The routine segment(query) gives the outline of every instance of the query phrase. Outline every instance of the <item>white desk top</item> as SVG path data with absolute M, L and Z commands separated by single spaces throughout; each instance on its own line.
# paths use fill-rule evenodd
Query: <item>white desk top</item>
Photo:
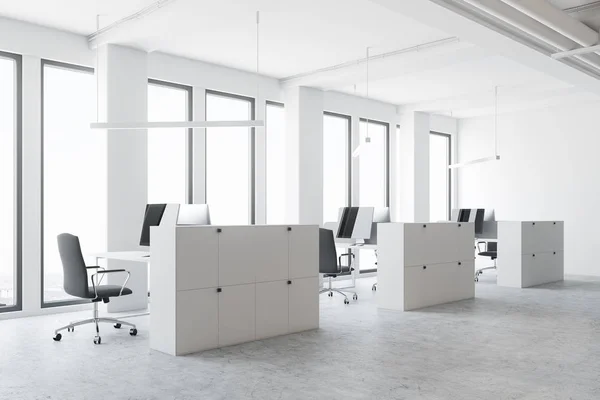
M 343 242 L 336 242 L 335 245 L 339 248 L 358 249 L 358 250 L 362 249 L 369 250 L 377 250 L 378 246 L 375 244 L 362 244 Z
M 151 260 L 149 251 L 121 251 L 119 252 L 109 252 L 89 254 L 90 257 L 118 260 L 140 262 L 149 263 Z

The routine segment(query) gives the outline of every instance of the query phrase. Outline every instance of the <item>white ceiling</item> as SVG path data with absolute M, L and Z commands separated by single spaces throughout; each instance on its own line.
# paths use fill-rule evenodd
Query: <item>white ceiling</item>
M 107 25 L 117 20 L 133 13 L 155 2 L 157 0 L 1 0 L 0 5 L 0 16 L 16 19 L 83 35 L 88 35 L 96 31 L 96 15 L 101 15 L 100 20 L 102 25 Z
M 445 32 L 437 28 L 439 24 L 419 22 L 400 12 L 394 12 L 370 0 L 245 0 L 173 0 L 170 4 L 141 19 L 127 23 L 109 33 L 110 42 L 119 43 L 251 71 L 256 71 L 256 31 L 255 10 L 261 10 L 260 37 L 260 70 L 263 75 L 284 78 L 358 59 L 364 57 L 367 46 L 371 47 L 371 56 L 457 36 L 452 30 Z M 447 106 L 457 116 L 474 116 L 473 102 L 465 101 L 466 97 L 481 98 L 481 93 L 497 86 L 527 91 L 528 86 L 564 89 L 564 84 L 559 80 L 495 53 L 494 49 L 485 49 L 462 41 L 417 53 L 401 55 L 371 64 L 369 97 L 398 105 L 421 104 L 443 100 L 444 109 L 436 111 L 447 113 Z M 102 14 L 101 27 L 109 24 L 153 4 L 156 0 L 5 0 L 0 3 L 0 15 L 85 35 L 96 31 L 96 14 Z M 356 66 L 354 70 L 328 74 L 305 84 L 350 93 L 364 94 L 366 90 L 364 66 Z M 562 8 L 580 5 L 591 0 L 551 0 Z M 405 0 L 406 7 L 414 6 L 416 0 Z M 482 112 L 489 107 L 475 107 Z M 587 13 L 591 19 L 595 14 Z

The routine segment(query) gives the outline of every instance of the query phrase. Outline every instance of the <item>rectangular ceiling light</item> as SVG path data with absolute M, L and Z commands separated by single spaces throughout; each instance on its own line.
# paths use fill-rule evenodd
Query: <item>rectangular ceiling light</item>
M 500 156 L 498 155 L 494 155 L 496 156 L 493 156 L 477 159 L 459 163 L 452 164 L 447 168 L 451 169 L 454 169 L 470 165 L 487 162 L 492 161 L 500 160 Z
M 264 126 L 264 120 L 246 120 L 244 121 L 175 121 L 167 122 L 163 121 L 157 122 L 97 122 L 89 124 L 91 129 L 105 129 L 124 130 L 147 129 L 176 128 L 202 128 L 247 127 L 260 127 Z

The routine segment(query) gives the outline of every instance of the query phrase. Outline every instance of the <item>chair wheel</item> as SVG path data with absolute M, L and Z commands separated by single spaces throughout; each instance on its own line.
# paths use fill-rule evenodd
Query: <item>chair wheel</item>
M 329 297 L 333 297 L 333 292 L 329 292 L 328 295 Z
M 53 340 L 57 342 L 61 340 L 62 338 L 62 334 L 58 333 L 54 335 Z
M 98 344 L 97 345 L 101 344 L 101 337 L 99 336 L 95 336 L 94 340 L 94 344 Z
M 130 332 L 129 332 L 131 336 L 136 336 L 137 334 L 137 329 L 135 328 L 130 329 Z
M 477 282 L 479 281 L 478 277 L 475 277 L 474 281 Z
M 376 291 L 377 290 L 377 286 L 374 284 L 372 287 L 372 291 Z
M 119 329 L 121 328 L 121 324 L 120 323 L 116 323 L 115 325 L 114 323 L 114 328 Z
M 355 300 L 358 300 L 358 298 L 357 294 L 354 294 L 353 299 L 353 300 L 357 301 Z
M 349 304 L 350 303 L 348 299 L 346 299 L 348 298 L 344 299 L 344 304 Z
M 74 332 L 74 327 L 68 327 L 67 330 L 67 332 Z

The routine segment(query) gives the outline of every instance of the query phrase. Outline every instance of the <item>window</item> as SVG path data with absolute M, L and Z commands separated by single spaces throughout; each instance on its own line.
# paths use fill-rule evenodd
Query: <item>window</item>
M 254 224 L 254 129 L 245 127 L 229 127 L 227 128 L 207 128 L 206 139 L 206 199 L 210 209 L 212 224 Z M 206 91 L 206 121 L 226 120 L 224 121 L 249 120 L 254 119 L 254 99 L 211 91 Z
M 42 65 L 43 164 L 42 213 L 43 254 L 42 267 L 42 306 L 62 305 L 79 301 L 66 294 L 63 289 L 63 272 L 57 246 L 57 235 L 61 233 L 71 233 L 79 237 L 84 255 L 106 250 L 107 196 L 107 167 L 106 132 L 89 129 L 90 121 L 96 120 L 96 81 L 92 69 L 43 60 Z
M 190 159 L 188 151 L 191 147 L 189 142 L 191 137 L 190 130 L 185 128 L 149 129 L 148 134 L 148 203 L 191 203 L 192 185 L 191 187 Z M 191 120 L 191 106 L 192 88 L 185 86 L 162 82 L 149 79 L 148 92 L 148 121 L 182 121 Z
M 0 52 L 0 312 L 21 310 L 21 242 L 20 238 L 21 224 L 20 204 L 21 194 L 21 168 L 20 164 L 21 134 L 21 56 Z
M 358 195 L 358 206 L 381 208 L 389 206 L 389 124 L 370 120 L 361 119 L 359 137 L 361 147 L 358 162 L 358 181 L 359 186 Z M 375 252 L 371 250 L 359 250 L 358 264 L 361 272 L 370 272 L 376 270 L 376 259 Z M 370 138 L 370 142 L 366 143 L 366 138 Z
M 358 205 L 368 207 L 387 207 L 389 203 L 388 178 L 389 171 L 388 162 L 388 138 L 389 124 L 361 119 L 360 124 L 360 141 L 361 147 L 359 159 L 359 194 Z M 366 143 L 366 137 L 370 138 L 370 143 Z
M 323 124 L 323 222 L 328 222 L 337 221 L 339 208 L 350 205 L 350 155 L 349 150 L 351 129 L 351 118 L 348 116 L 330 113 L 324 113 Z
M 286 220 L 286 152 L 285 129 L 285 110 L 283 104 L 271 102 L 267 102 L 265 115 L 266 147 L 266 222 L 269 224 L 283 224 Z
M 430 181 L 430 221 L 442 221 L 450 219 L 451 197 L 451 177 L 449 167 L 451 163 L 451 136 L 446 134 L 431 132 L 430 137 Z

